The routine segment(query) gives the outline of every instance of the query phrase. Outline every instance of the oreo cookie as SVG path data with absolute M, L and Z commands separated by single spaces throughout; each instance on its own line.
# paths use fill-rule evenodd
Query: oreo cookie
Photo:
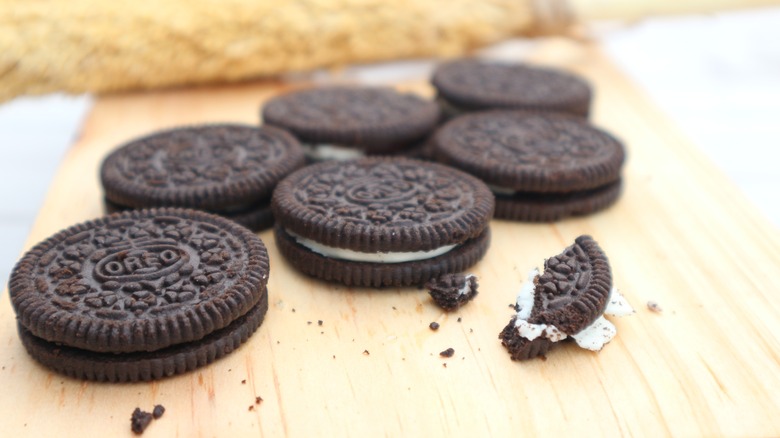
M 280 127 L 298 137 L 311 161 L 356 159 L 366 155 L 418 154 L 428 136 L 436 127 L 440 119 L 440 110 L 436 104 L 412 94 L 401 93 L 389 88 L 333 86 L 291 92 L 269 100 L 262 109 L 262 118 L 265 124 Z
M 325 162 L 301 169 L 283 180 L 273 195 L 272 208 L 277 220 L 275 235 L 278 248 L 293 266 L 310 276 L 351 286 L 375 287 L 421 285 L 432 278 L 448 273 L 462 271 L 480 260 L 488 248 L 490 235 L 488 224 L 494 209 L 494 197 L 482 181 L 456 170 L 439 164 L 401 158 L 370 157 L 346 162 Z
M 105 192 L 106 210 L 112 212 L 133 208 L 164 207 L 181 207 L 205 210 L 231 219 L 253 230 L 262 230 L 274 224 L 270 208 L 270 198 L 275 185 L 285 176 L 305 164 L 305 157 L 299 143 L 290 134 L 275 128 L 238 125 L 207 125 L 181 128 L 158 132 L 123 145 L 106 157 L 101 167 L 101 181 Z
M 444 125 L 436 134 L 432 142 L 436 160 L 463 170 L 482 179 L 496 195 L 496 218 L 524 221 L 555 221 L 570 216 L 589 214 L 606 208 L 617 200 L 621 192 L 621 171 L 625 156 L 624 146 L 609 134 L 576 117 L 559 114 L 546 114 L 521 111 L 487 111 L 458 117 Z
M 267 288 L 269 265 L 266 249 L 258 237 L 245 228 L 223 218 L 203 212 L 179 209 L 153 209 L 128 211 L 73 226 L 54 235 L 27 252 L 13 270 L 9 284 L 10 297 L 17 316 L 19 334 L 29 353 L 46 366 L 76 378 L 111 381 L 132 381 L 158 379 L 205 365 L 229 353 L 247 339 L 262 322 L 268 306 Z
M 529 65 L 479 61 L 474 59 L 462 59 L 444 63 L 438 66 L 434 72 L 431 82 L 436 89 L 439 102 L 447 116 L 452 117 L 468 112 L 491 109 L 516 109 L 551 112 L 561 112 L 588 118 L 592 92 L 589 85 L 585 80 L 573 74 L 549 68 L 534 67 Z
M 515 308 L 517 313 L 499 335 L 503 345 L 507 348 L 513 360 L 525 360 L 546 354 L 556 342 L 571 338 L 581 347 L 595 351 L 599 350 L 615 336 L 616 328 L 603 317 L 604 313 L 619 316 L 634 313 L 625 299 L 613 288 L 611 270 L 607 257 L 597 243 L 590 236 L 582 235 L 560 254 L 545 260 L 543 272 L 540 276 L 537 269 L 532 270 L 517 299 Z

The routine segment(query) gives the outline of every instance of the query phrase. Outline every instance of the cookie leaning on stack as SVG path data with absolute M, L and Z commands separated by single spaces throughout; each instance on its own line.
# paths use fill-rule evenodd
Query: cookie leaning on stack
M 468 114 L 450 121 L 437 131 L 432 142 L 436 160 L 460 169 L 480 178 L 489 186 L 496 196 L 496 218 L 524 221 L 555 221 L 570 216 L 589 214 L 606 208 L 616 201 L 621 191 L 621 170 L 625 156 L 624 146 L 609 134 L 596 128 L 581 118 L 562 114 L 496 110 Z

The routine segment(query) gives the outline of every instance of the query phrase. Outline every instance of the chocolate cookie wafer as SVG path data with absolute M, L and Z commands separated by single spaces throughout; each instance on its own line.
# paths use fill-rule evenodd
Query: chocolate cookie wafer
M 170 209 L 128 211 L 70 227 L 37 245 L 23 257 L 12 272 L 9 291 L 23 342 L 32 356 L 58 371 L 81 378 L 114 381 L 133 381 L 159 378 L 202 366 L 230 352 L 248 337 L 263 320 L 267 307 L 268 256 L 263 243 L 247 229 L 221 217 L 192 210 Z
M 491 109 L 518 109 L 551 112 L 561 112 L 587 118 L 591 101 L 591 88 L 585 80 L 573 74 L 550 68 L 535 67 L 530 65 L 480 61 L 475 59 L 463 59 L 443 63 L 436 68 L 431 81 L 438 93 L 438 100 L 447 116 L 452 117 L 468 112 Z
M 617 200 L 621 191 L 620 173 L 625 157 L 624 146 L 609 134 L 576 117 L 559 114 L 546 114 L 521 111 L 487 111 L 458 117 L 444 125 L 433 138 L 434 155 L 437 160 L 465 171 L 482 179 L 496 195 L 496 218 L 526 221 L 554 221 L 570 216 L 588 214 L 606 208 Z
M 451 272 L 460 272 L 477 262 L 487 250 L 490 235 L 488 225 L 494 209 L 493 195 L 481 181 L 457 170 L 437 164 L 402 158 L 373 157 L 343 162 L 326 162 L 304 168 L 292 174 L 280 183 L 273 196 L 272 207 L 277 220 L 275 229 L 276 243 L 282 253 L 294 267 L 309 275 L 325 280 L 349 285 L 371 287 L 421 285 L 430 279 Z
M 106 208 L 109 212 L 131 208 L 162 207 L 185 207 L 209 211 L 231 219 L 254 230 L 260 230 L 272 226 L 273 219 L 270 209 L 270 197 L 275 186 L 284 176 L 304 165 L 305 159 L 300 145 L 290 134 L 275 128 L 238 125 L 206 125 L 180 128 L 156 133 L 130 142 L 111 153 L 104 161 L 101 168 L 101 181 L 105 192 Z
M 262 117 L 265 124 L 280 127 L 290 132 L 300 140 L 308 156 L 314 161 L 354 159 L 367 155 L 394 155 L 408 153 L 417 154 L 427 137 L 436 126 L 440 118 L 440 111 L 437 105 L 413 94 L 401 93 L 388 88 L 333 86 L 296 91 L 281 95 L 267 102 L 262 109 Z

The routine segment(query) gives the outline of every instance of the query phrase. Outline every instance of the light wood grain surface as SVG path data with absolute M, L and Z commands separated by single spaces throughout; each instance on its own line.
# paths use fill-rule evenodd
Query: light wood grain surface
M 3 414 L 2 436 L 129 436 L 129 416 L 136 405 L 148 410 L 160 402 L 168 411 L 151 425 L 144 436 L 364 436 L 373 435 L 494 436 L 515 435 L 780 436 L 780 303 L 780 235 L 716 169 L 593 47 L 555 40 L 540 46 L 532 61 L 565 67 L 587 76 L 596 86 L 595 122 L 624 140 L 629 150 L 623 198 L 611 209 L 589 217 L 538 225 L 493 221 L 493 244 L 485 259 L 471 270 L 480 278 L 480 296 L 456 313 L 442 313 L 422 290 L 408 289 L 375 291 L 334 286 L 299 276 L 279 255 L 270 232 L 260 233 L 271 254 L 270 307 L 265 323 L 240 350 L 210 366 L 188 374 L 153 383 L 116 385 L 79 382 L 49 372 L 28 358 L 16 336 L 14 316 L 6 293 L 0 300 L 0 410 Z M 102 156 L 121 142 L 154 129 L 188 123 L 222 121 L 257 122 L 259 103 L 292 84 L 264 82 L 222 87 L 108 96 L 98 99 L 78 139 L 61 165 L 27 243 L 28 247 L 62 228 L 102 214 L 97 171 Z M 544 361 L 512 362 L 496 336 L 514 312 L 509 307 L 528 271 L 584 233 L 593 235 L 609 255 L 616 284 L 638 312 L 633 316 L 614 320 L 619 334 L 601 353 L 590 353 L 569 344 L 556 347 Z M 423 79 L 400 87 L 431 93 Z M 664 312 L 655 314 L 645 308 L 649 299 L 660 304 Z M 438 353 L 450 346 L 456 350 L 453 358 L 441 359 Z M 436 333 L 427 327 L 434 320 L 442 325 Z

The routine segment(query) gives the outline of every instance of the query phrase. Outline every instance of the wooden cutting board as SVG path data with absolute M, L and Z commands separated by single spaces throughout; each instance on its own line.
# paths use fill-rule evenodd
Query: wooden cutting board
M 493 244 L 486 258 L 471 270 L 480 278 L 480 296 L 458 312 L 446 314 L 434 305 L 426 293 L 417 289 L 365 290 L 333 286 L 299 276 L 279 255 L 270 231 L 259 234 L 269 248 L 272 266 L 269 287 L 271 304 L 265 323 L 241 349 L 207 368 L 158 382 L 134 384 L 100 384 L 77 381 L 51 373 L 28 358 L 16 336 L 14 315 L 6 293 L 0 301 L 0 408 L 3 436 L 129 436 L 129 417 L 136 405 L 148 410 L 161 403 L 168 411 L 146 431 L 146 436 L 446 436 L 571 435 L 780 436 L 780 235 L 718 170 L 667 121 L 594 47 L 554 39 L 538 45 L 528 59 L 573 70 L 590 78 L 596 89 L 594 121 L 623 139 L 629 148 L 624 195 L 616 206 L 597 215 L 545 225 L 493 221 Z M 62 228 L 101 215 L 101 195 L 97 175 L 100 159 L 120 142 L 155 129 L 187 123 L 229 121 L 256 123 L 259 103 L 294 84 L 278 82 L 260 82 L 229 86 L 107 96 L 98 98 L 76 142 L 63 161 L 28 240 L 28 247 Z M 595 236 L 610 257 L 616 284 L 637 310 L 635 315 L 614 320 L 619 334 L 601 353 L 588 352 L 570 344 L 557 346 L 544 360 L 513 363 L 496 337 L 514 312 L 509 308 L 529 270 L 585 233 Z M 400 87 L 430 94 L 424 78 Z M 652 299 L 664 309 L 662 313 L 651 312 L 646 305 Z M 455 356 L 443 360 L 438 353 L 452 346 Z M 427 327 L 434 320 L 442 325 L 435 333 Z

